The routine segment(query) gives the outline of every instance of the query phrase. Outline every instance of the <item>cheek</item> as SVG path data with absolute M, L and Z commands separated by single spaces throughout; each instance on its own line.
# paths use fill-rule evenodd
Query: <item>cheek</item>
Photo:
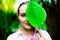
M 21 23 L 24 23 L 25 22 L 25 18 L 20 17 L 19 19 Z

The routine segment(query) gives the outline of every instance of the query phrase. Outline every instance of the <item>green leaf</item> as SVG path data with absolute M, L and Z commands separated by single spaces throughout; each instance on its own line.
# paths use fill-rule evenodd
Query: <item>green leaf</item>
M 28 21 L 33 27 L 38 28 L 39 28 L 39 25 L 44 23 L 46 19 L 46 12 L 42 6 L 37 3 L 33 1 L 30 1 L 27 6 L 26 12 L 26 16 Z

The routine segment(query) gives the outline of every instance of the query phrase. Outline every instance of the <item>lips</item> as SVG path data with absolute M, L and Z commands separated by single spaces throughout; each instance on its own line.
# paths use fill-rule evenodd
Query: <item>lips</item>
M 30 24 L 29 23 L 25 23 L 25 24 L 30 26 Z

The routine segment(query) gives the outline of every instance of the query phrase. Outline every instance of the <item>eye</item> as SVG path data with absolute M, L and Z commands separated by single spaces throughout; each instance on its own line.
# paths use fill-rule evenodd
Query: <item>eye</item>
M 27 15 L 25 13 L 21 13 L 21 17 L 25 17 Z

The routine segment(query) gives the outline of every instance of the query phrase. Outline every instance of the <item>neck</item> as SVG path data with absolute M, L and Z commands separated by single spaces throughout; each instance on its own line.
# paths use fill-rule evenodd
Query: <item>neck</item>
M 35 30 L 36 29 L 26 29 L 22 28 L 22 30 L 21 30 L 24 36 L 29 37 L 30 37 L 34 34 Z

